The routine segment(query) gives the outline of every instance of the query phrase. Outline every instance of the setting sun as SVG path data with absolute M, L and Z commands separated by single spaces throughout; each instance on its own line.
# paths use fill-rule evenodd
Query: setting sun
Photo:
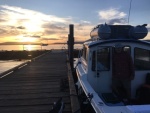
M 35 19 L 33 23 L 33 19 L 32 21 L 30 20 L 29 22 L 25 23 L 24 24 L 25 27 L 28 32 L 39 32 L 43 30 L 40 28 L 40 21 L 36 20 Z M 36 22 L 36 23 L 35 24 L 35 22 Z

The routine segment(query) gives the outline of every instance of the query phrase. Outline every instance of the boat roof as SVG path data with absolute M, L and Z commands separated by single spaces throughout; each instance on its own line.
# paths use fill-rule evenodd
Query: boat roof
M 150 45 L 150 42 L 149 42 L 145 40 L 141 40 L 127 39 L 108 39 L 110 40 L 105 40 L 91 41 L 85 42 L 84 45 L 86 45 L 90 48 L 101 44 L 111 43 L 120 42 L 128 42 L 141 44 Z

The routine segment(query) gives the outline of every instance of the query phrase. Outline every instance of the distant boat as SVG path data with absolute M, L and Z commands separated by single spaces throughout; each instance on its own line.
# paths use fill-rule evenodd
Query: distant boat
M 41 46 L 48 46 L 48 44 L 41 44 Z

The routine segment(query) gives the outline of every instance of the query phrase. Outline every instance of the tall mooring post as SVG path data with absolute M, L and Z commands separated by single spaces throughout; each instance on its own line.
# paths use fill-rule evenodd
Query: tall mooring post
M 70 24 L 69 27 L 68 41 L 68 54 L 71 68 L 73 70 L 74 67 L 73 66 L 74 62 L 73 64 L 73 58 L 74 58 L 73 54 L 74 48 L 74 25 L 72 24 Z

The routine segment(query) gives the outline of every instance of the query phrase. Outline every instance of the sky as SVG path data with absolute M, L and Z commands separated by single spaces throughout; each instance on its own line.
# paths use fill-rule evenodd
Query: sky
M 99 24 L 104 24 L 105 22 L 112 25 L 117 24 L 121 24 L 126 25 L 128 24 L 136 26 L 137 25 L 147 24 L 148 31 L 150 32 L 150 5 L 150 0 L 0 0 L 0 44 L 20 44 L 28 42 L 29 43 L 58 43 L 63 42 L 63 43 L 67 42 L 69 31 L 69 24 L 74 24 L 74 33 L 75 41 L 84 41 L 90 38 L 90 33 L 93 28 Z M 146 39 L 150 39 L 150 33 L 144 38 Z M 129 14 L 130 3 L 131 1 L 131 6 L 130 15 Z M 130 17 L 129 20 L 128 22 L 128 17 Z

